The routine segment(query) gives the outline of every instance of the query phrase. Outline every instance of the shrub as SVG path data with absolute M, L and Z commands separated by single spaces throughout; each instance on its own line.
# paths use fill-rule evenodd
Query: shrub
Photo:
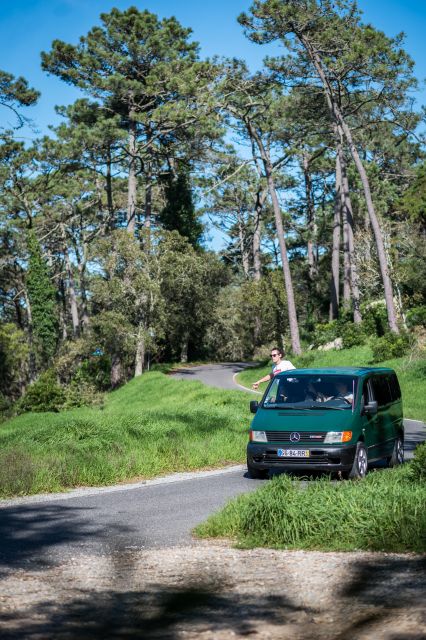
M 364 330 L 367 335 L 376 335 L 380 337 L 385 335 L 388 330 L 388 320 L 386 306 L 385 302 L 380 300 L 365 305 L 361 305 L 361 310 L 363 321 Z
M 102 406 L 104 397 L 103 394 L 99 392 L 93 384 L 91 384 L 84 380 L 79 381 L 74 379 L 64 390 L 65 397 L 63 409 L 69 409 L 84 406 Z
M 415 481 L 422 481 L 426 480 L 426 442 L 425 442 L 417 446 L 414 453 L 414 457 L 410 465 L 410 477 Z
M 411 327 L 418 326 L 422 326 L 426 327 L 426 306 L 418 306 L 420 307 L 415 307 L 406 312 L 406 321 L 408 326 Z
M 49 370 L 40 375 L 37 381 L 30 385 L 25 395 L 17 404 L 17 409 L 19 413 L 32 411 L 33 412 L 43 412 L 48 411 L 57 412 L 62 409 L 66 399 L 65 393 L 57 381 L 55 371 Z
M 366 328 L 363 324 L 358 324 L 351 322 L 347 322 L 342 324 L 340 334 L 343 340 L 343 348 L 349 348 L 360 345 L 365 343 L 367 339 Z
M 316 324 L 313 339 L 316 346 L 324 344 L 330 342 L 334 340 L 338 337 L 340 337 L 340 327 L 337 321 L 334 320 L 327 323 Z
M 373 354 L 373 362 L 380 362 L 389 359 L 402 356 L 410 349 L 410 342 L 408 334 L 402 333 L 398 335 L 390 332 L 387 332 L 384 336 L 374 339 L 371 346 Z

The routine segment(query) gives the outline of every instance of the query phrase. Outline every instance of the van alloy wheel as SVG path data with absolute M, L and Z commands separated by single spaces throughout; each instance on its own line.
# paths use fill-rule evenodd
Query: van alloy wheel
M 362 442 L 358 442 L 355 454 L 352 468 L 349 473 L 348 476 L 349 479 L 361 479 L 365 477 L 367 472 L 368 467 L 368 463 L 367 452 L 365 446 Z
M 394 467 L 404 463 L 404 446 L 402 438 L 399 436 L 395 441 L 392 456 L 388 460 L 388 464 L 390 467 Z

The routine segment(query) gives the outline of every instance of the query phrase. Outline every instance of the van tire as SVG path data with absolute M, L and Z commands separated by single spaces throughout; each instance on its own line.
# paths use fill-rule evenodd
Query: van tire
M 248 476 L 252 479 L 265 479 L 267 478 L 269 474 L 269 470 L 265 469 L 260 469 L 256 468 L 249 464 L 248 460 L 247 462 L 247 466 Z
M 366 475 L 368 468 L 368 464 L 367 451 L 363 442 L 358 442 L 357 444 L 352 469 L 348 472 L 347 477 L 349 479 L 363 479 Z
M 403 464 L 404 460 L 404 448 L 402 436 L 398 436 L 394 443 L 394 447 L 392 455 L 387 459 L 389 467 L 395 467 Z

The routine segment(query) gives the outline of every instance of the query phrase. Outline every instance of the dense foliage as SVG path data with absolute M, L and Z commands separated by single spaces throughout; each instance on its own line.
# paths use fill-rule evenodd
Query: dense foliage
M 56 40 L 42 56 L 42 68 L 82 92 L 75 104 L 57 109 L 64 120 L 50 135 L 25 144 L 10 130 L 0 129 L 0 411 L 46 408 L 50 391 L 53 410 L 99 400 L 99 394 L 145 372 L 155 362 L 262 357 L 273 343 L 298 355 L 341 337 L 344 347 L 369 343 L 376 361 L 409 353 L 420 356 L 425 342 L 426 295 L 425 156 L 419 114 L 411 108 L 410 93 L 417 84 L 401 36 L 393 38 L 366 24 L 353 1 L 257 0 L 239 20 L 247 36 L 258 43 L 280 40 L 283 55 L 265 61 L 264 69 L 252 74 L 243 60 L 203 60 L 189 28 L 134 7 L 109 12 L 76 45 Z M 25 80 L 0 71 L 0 104 L 16 115 L 17 127 L 25 121 L 25 109 L 39 98 Z M 226 247 L 218 253 L 206 247 L 214 227 L 226 237 Z

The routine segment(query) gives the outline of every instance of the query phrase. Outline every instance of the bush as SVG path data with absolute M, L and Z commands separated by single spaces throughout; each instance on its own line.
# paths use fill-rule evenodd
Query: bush
M 47 411 L 56 412 L 60 411 L 63 407 L 66 399 L 66 394 L 57 381 L 55 372 L 50 369 L 41 375 L 34 383 L 29 386 L 25 395 L 17 404 L 18 413 L 27 412 L 43 412 Z
M 385 335 L 388 330 L 388 320 L 386 306 L 385 302 L 380 300 L 365 305 L 361 305 L 361 310 L 363 321 L 363 325 L 366 335 L 376 335 L 380 337 Z
M 343 316 L 343 317 L 333 321 L 316 325 L 313 339 L 315 346 L 322 345 L 326 343 L 331 342 L 340 337 L 343 341 L 343 347 L 348 348 L 365 343 L 367 336 L 367 327 L 363 324 L 356 324 Z
M 418 306 L 420 307 L 415 307 L 409 310 L 406 314 L 406 321 L 408 326 L 411 327 L 418 326 L 422 326 L 426 327 L 426 306 Z
M 367 341 L 366 327 L 362 324 L 358 324 L 351 322 L 347 322 L 342 324 L 340 333 L 343 340 L 343 348 L 349 348 L 363 344 Z
M 410 477 L 415 481 L 422 481 L 426 480 L 426 442 L 425 442 L 417 446 L 414 453 L 414 457 L 410 465 Z
M 79 381 L 74 379 L 64 390 L 65 398 L 63 409 L 69 409 L 84 406 L 103 406 L 104 395 L 98 391 L 94 385 L 83 380 Z
M 403 356 L 410 349 L 410 341 L 407 333 L 402 333 L 398 335 L 390 332 L 387 332 L 384 336 L 374 339 L 371 345 L 373 356 L 373 362 L 380 362 L 389 359 Z
M 330 342 L 334 340 L 338 337 L 340 337 L 340 326 L 336 319 L 327 323 L 316 324 L 313 339 L 315 346 L 318 346 Z

